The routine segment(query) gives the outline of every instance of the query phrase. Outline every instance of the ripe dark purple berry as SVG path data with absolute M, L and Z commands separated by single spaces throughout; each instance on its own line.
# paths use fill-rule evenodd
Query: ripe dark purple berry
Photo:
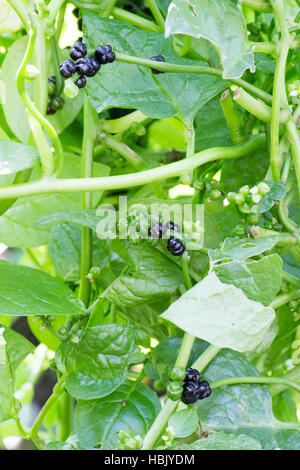
M 116 57 L 115 53 L 111 51 L 112 52 L 108 52 L 106 55 L 108 62 L 110 63 L 114 62 Z
M 180 232 L 180 230 L 179 226 L 172 221 L 168 221 L 170 222 L 167 222 L 166 226 L 167 230 L 170 230 Z
M 180 256 L 184 253 L 185 249 L 185 247 L 181 240 L 171 237 L 168 241 L 167 246 L 168 251 L 170 251 L 172 255 L 176 256 Z
M 155 223 L 157 224 L 153 225 L 149 231 L 151 238 L 158 239 L 162 238 L 162 237 L 165 232 L 165 227 L 160 223 Z
M 199 384 L 199 399 L 201 400 L 207 398 L 211 395 L 212 391 L 208 382 L 206 381 L 201 381 Z
M 199 397 L 199 384 L 198 384 L 194 382 L 190 382 L 188 383 L 183 385 L 183 391 L 181 399 L 183 403 L 187 404 L 191 404 L 197 402 Z
M 151 58 L 151 60 L 159 62 L 165 62 L 165 58 L 162 56 L 155 56 Z M 160 74 L 164 73 L 164 72 L 156 70 L 157 69 L 151 68 L 151 72 L 154 74 Z
M 195 369 L 191 368 L 187 368 L 186 371 L 186 375 L 185 380 L 184 378 L 185 383 L 191 382 L 200 383 L 201 379 L 201 377 L 199 371 Z
M 80 74 L 81 75 L 86 75 L 89 73 L 90 69 L 90 63 L 88 58 L 81 58 L 76 61 L 76 72 Z
M 79 88 L 84 88 L 86 85 L 86 78 L 84 76 L 80 76 L 75 82 L 75 85 Z
M 69 59 L 65 61 L 60 65 L 60 71 L 61 75 L 65 78 L 69 78 L 70 77 L 75 73 L 76 69 L 76 67 L 73 61 Z
M 73 46 L 70 51 L 70 57 L 75 61 L 86 56 L 87 52 L 87 49 L 84 43 L 82 42 L 76 42 Z
M 48 82 L 51 83 L 57 84 L 56 83 L 56 77 L 55 76 L 51 76 L 48 78 Z
M 95 58 L 92 58 L 90 59 L 92 67 L 94 68 L 97 73 L 100 70 L 101 66 L 100 62 Z
M 48 115 L 52 115 L 56 113 L 56 110 L 50 107 L 47 107 L 46 114 Z

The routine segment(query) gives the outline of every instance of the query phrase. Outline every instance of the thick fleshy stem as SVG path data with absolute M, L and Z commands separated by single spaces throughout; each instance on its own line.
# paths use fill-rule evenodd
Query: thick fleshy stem
M 151 11 L 154 18 L 159 27 L 160 27 L 161 31 L 164 31 L 165 27 L 165 22 L 160 10 L 156 2 L 156 0 L 148 0 L 148 6 Z
M 263 0 L 239 0 L 239 2 L 242 6 L 243 5 L 250 7 L 259 12 L 266 13 L 270 13 L 272 12 L 272 8 L 270 4 L 267 2 Z
M 231 139 L 233 143 L 238 144 L 242 142 L 245 137 L 242 131 L 243 126 L 240 114 L 237 111 L 234 106 L 234 103 L 229 89 L 226 89 L 222 94 L 220 99 L 220 103 L 224 114 Z
M 178 176 L 185 172 L 192 170 L 206 163 L 216 160 L 239 158 L 265 146 L 266 142 L 266 135 L 257 135 L 250 138 L 239 145 L 231 147 L 221 147 L 213 148 L 197 153 L 193 157 L 152 169 L 130 174 L 105 177 L 73 179 L 59 179 L 47 178 L 31 183 L 0 187 L 0 199 L 9 199 L 21 196 L 40 194 L 48 194 L 58 192 L 64 193 L 73 192 L 96 191 L 128 188 L 136 186 L 146 185 L 155 181 L 159 181 Z
M 220 387 L 231 385 L 242 384 L 267 384 L 265 385 L 274 384 L 281 384 L 294 390 L 300 393 L 300 386 L 289 380 L 287 380 L 281 377 L 276 377 L 248 376 L 243 377 L 232 377 L 216 381 L 210 383 L 210 389 L 214 390 Z
M 84 128 L 82 150 L 82 157 L 81 176 L 84 178 L 91 178 L 93 173 L 93 153 L 97 130 L 98 117 L 96 111 L 94 110 L 89 102 L 87 95 L 85 93 L 84 98 Z M 92 232 L 90 228 L 82 226 L 81 247 L 81 261 L 80 276 L 79 299 L 87 306 L 88 306 L 90 295 L 90 282 L 87 276 L 92 266 Z M 84 192 L 82 195 L 82 210 L 88 210 L 92 208 L 92 192 Z

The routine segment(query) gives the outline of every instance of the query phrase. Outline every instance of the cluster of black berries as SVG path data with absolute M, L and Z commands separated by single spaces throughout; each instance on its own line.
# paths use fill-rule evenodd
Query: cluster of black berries
M 50 76 L 48 79 L 48 101 L 46 114 L 48 115 L 52 115 L 56 113 L 56 111 L 57 111 L 63 108 L 65 102 L 64 99 L 57 94 L 56 80 L 56 76 Z
M 164 57 L 160 55 L 161 56 L 155 56 L 151 58 L 151 60 L 159 62 L 165 62 L 165 58 Z M 154 74 L 160 74 L 164 73 L 164 72 L 156 70 L 157 69 L 151 68 L 151 72 Z
M 60 65 L 60 73 L 65 78 L 69 78 L 77 72 L 79 74 L 79 78 L 75 81 L 75 85 L 79 88 L 84 88 L 86 85 L 86 77 L 93 77 L 100 69 L 102 64 L 112 63 L 115 59 L 115 55 L 110 45 L 102 46 L 97 47 L 94 53 L 94 57 L 86 57 L 87 53 L 87 48 L 83 42 L 76 42 L 70 50 L 70 57 L 72 58 L 65 61 Z
M 170 221 L 165 225 L 158 222 L 149 230 L 149 234 L 151 238 L 158 239 L 162 238 L 166 233 L 170 232 L 180 232 L 180 228 L 172 221 Z M 172 255 L 176 256 L 180 256 L 185 252 L 185 247 L 183 243 L 179 238 L 175 238 L 172 234 L 168 240 L 167 247 L 168 251 L 170 251 Z
M 183 391 L 181 399 L 183 403 L 187 404 L 191 404 L 206 398 L 210 396 L 212 392 L 208 382 L 206 381 L 201 381 L 201 377 L 199 372 L 196 369 L 188 368 L 186 370 L 186 375 L 183 386 Z

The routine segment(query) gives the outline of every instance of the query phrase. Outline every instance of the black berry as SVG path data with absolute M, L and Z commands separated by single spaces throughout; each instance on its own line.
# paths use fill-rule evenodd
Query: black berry
M 74 8 L 72 12 L 74 16 L 78 18 L 79 16 L 79 8 Z
M 82 18 L 79 18 L 77 22 L 77 24 L 78 30 L 82 32 L 83 28 L 82 27 Z
M 65 61 L 60 65 L 60 71 L 61 75 L 65 78 L 69 78 L 70 77 L 75 73 L 76 69 L 76 67 L 73 61 L 69 59 Z
M 108 62 L 110 63 L 114 62 L 116 57 L 115 53 L 111 51 L 112 52 L 108 52 L 106 55 Z
M 76 61 L 76 72 L 80 74 L 81 75 L 87 75 L 90 71 L 91 66 L 88 58 L 81 58 Z
M 56 113 L 56 110 L 52 109 L 51 107 L 47 107 L 46 114 L 48 115 L 52 115 Z
M 181 240 L 171 237 L 168 241 L 167 246 L 168 251 L 170 251 L 172 255 L 176 256 L 180 256 L 184 253 L 185 249 L 185 247 Z
M 201 400 L 207 398 L 211 395 L 212 391 L 208 382 L 206 381 L 201 381 L 199 384 L 199 399 Z
M 151 60 L 159 62 L 165 62 L 165 58 L 162 56 L 155 56 L 151 58 Z M 164 72 L 156 70 L 157 69 L 151 68 L 152 73 L 155 74 L 159 74 L 164 73 Z
M 51 76 L 48 78 L 48 82 L 51 83 L 57 84 L 56 83 L 56 77 L 55 76 Z
M 161 223 L 157 223 L 150 229 L 149 233 L 151 237 L 152 238 L 157 239 L 162 238 L 163 234 L 164 232 L 165 234 L 165 228 Z
M 172 221 L 169 221 L 168 223 L 167 221 L 166 228 L 169 230 L 180 232 L 180 230 L 179 226 Z
M 197 402 L 199 398 L 199 384 L 198 384 L 194 382 L 189 382 L 183 385 L 183 391 L 181 399 L 183 403 L 187 404 L 191 404 Z
M 186 375 L 185 380 L 184 378 L 185 383 L 191 382 L 200 383 L 201 379 L 200 372 L 199 374 L 198 370 L 191 368 L 187 368 L 186 371 Z
M 84 43 L 82 42 L 76 42 L 73 46 L 70 51 L 70 57 L 75 61 L 86 56 L 87 52 L 87 49 Z
M 92 66 L 96 71 L 97 73 L 100 70 L 101 66 L 100 62 L 95 58 L 91 58 L 90 61 L 92 62 L 90 62 Z
M 86 78 L 84 76 L 80 76 L 75 82 L 75 85 L 79 88 L 84 88 L 86 85 Z

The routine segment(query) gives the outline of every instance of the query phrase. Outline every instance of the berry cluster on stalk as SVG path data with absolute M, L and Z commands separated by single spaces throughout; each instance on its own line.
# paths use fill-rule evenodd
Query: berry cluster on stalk
M 161 238 L 167 233 L 181 232 L 179 228 L 173 221 L 169 221 L 166 225 L 161 224 L 163 223 L 157 222 L 149 231 L 150 238 L 159 239 Z M 174 256 L 181 256 L 185 250 L 185 246 L 183 242 L 179 239 L 174 237 L 174 235 L 170 235 L 170 238 L 168 239 L 167 248 L 170 253 Z
M 164 57 L 160 55 L 161 56 L 153 56 L 151 59 L 151 60 L 159 62 L 165 62 L 165 58 Z M 151 72 L 154 74 L 160 74 L 164 73 L 164 72 L 157 70 L 153 68 L 151 68 Z
M 74 83 L 79 88 L 84 88 L 87 82 L 86 77 L 94 77 L 100 69 L 102 65 L 114 62 L 116 56 L 110 45 L 96 47 L 93 57 L 86 57 L 87 53 L 86 45 L 82 42 L 76 42 L 70 50 L 70 59 L 63 62 L 60 66 L 60 74 L 66 79 L 71 78 L 76 72 L 79 76 Z
M 52 115 L 56 113 L 59 110 L 63 108 L 65 102 L 64 99 L 57 94 L 56 77 L 51 75 L 48 79 L 48 99 L 46 115 Z
M 175 401 L 180 400 L 185 404 L 192 404 L 198 401 L 209 397 L 212 392 L 209 384 L 206 380 L 201 380 L 201 376 L 198 370 L 190 368 L 185 369 L 182 367 L 174 367 L 170 374 L 171 381 L 167 384 L 167 395 L 170 399 Z

